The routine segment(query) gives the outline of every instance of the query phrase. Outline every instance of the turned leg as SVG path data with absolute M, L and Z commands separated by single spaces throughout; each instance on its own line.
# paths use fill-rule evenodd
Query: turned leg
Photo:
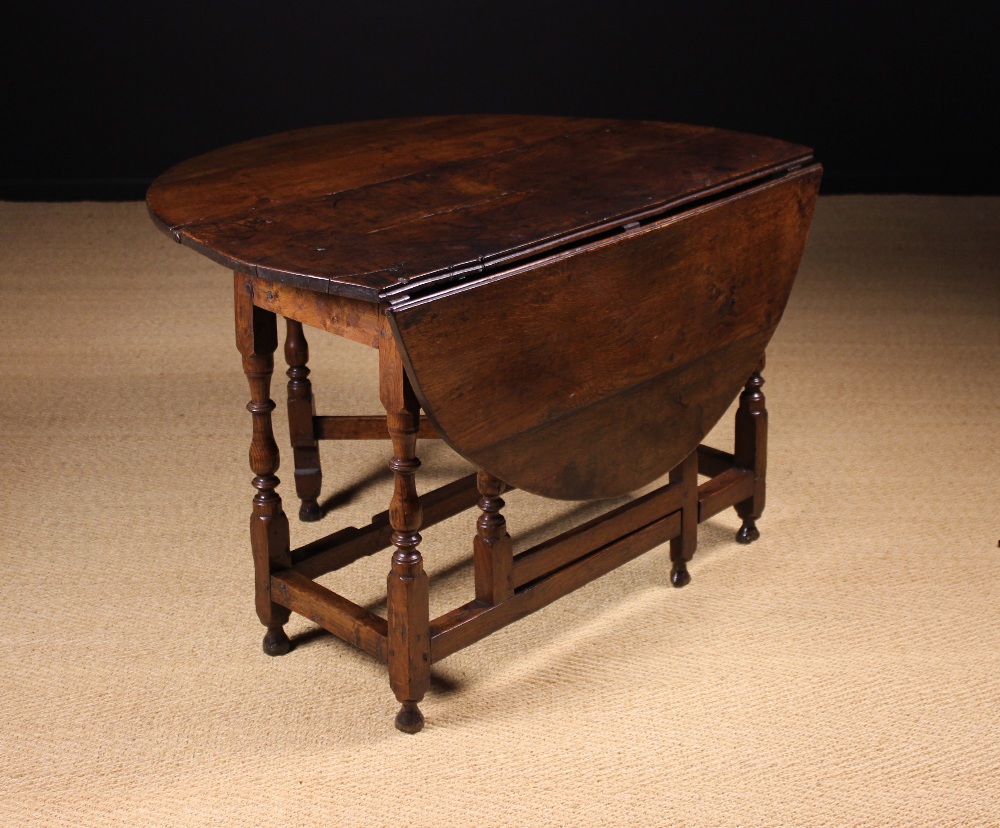
M 270 398 L 270 384 L 274 364 L 273 355 L 277 345 L 276 315 L 252 305 L 253 282 L 250 277 L 237 273 L 235 280 L 236 332 L 238 348 L 243 357 L 243 368 L 250 386 L 251 400 L 247 406 L 252 416 L 253 431 L 249 455 L 251 468 L 255 475 L 251 484 L 258 490 L 253 499 L 250 527 L 251 542 L 255 571 L 255 597 L 258 616 L 267 629 L 263 642 L 263 651 L 269 655 L 281 655 L 289 651 L 290 643 L 283 627 L 290 615 L 289 610 L 271 601 L 271 572 L 290 566 L 289 526 L 277 490 L 279 479 L 275 476 L 279 466 L 279 451 L 273 435 L 271 417 L 275 404 Z
M 380 394 L 387 413 L 387 421 L 393 452 L 389 465 L 394 475 L 394 490 L 389 510 L 394 551 L 387 581 L 388 663 L 391 687 L 401 706 L 395 720 L 396 727 L 403 732 L 416 733 L 423 727 L 424 718 L 418 706 L 430 684 L 430 641 L 428 595 L 428 581 L 418 547 L 421 540 L 422 513 L 414 478 L 420 463 L 415 454 L 417 432 L 419 424 L 419 406 L 405 374 L 393 338 L 387 337 L 380 345 Z
M 761 516 L 765 502 L 767 430 L 767 414 L 764 395 L 761 390 L 764 381 L 761 375 L 764 365 L 764 357 L 748 380 L 739 400 L 735 426 L 735 450 L 734 455 L 736 464 L 754 472 L 754 491 L 751 497 L 737 504 L 735 508 L 743 523 L 736 536 L 738 542 L 748 544 L 759 538 L 760 534 L 755 522 Z
M 680 588 L 688 584 L 691 578 L 686 565 L 693 558 L 697 545 L 698 519 L 698 470 L 697 451 L 690 454 L 683 462 L 670 472 L 669 481 L 682 487 L 681 529 L 680 535 L 670 540 L 670 554 L 672 565 L 671 582 L 674 587 Z
M 501 511 L 505 504 L 500 495 L 506 490 L 506 484 L 481 469 L 477 476 L 478 490 L 481 496 L 478 504 L 481 514 L 477 522 L 477 533 L 474 539 L 475 598 L 493 606 L 513 596 L 513 549 L 512 540 L 506 529 L 506 523 Z
M 293 450 L 296 492 L 301 501 L 298 518 L 303 521 L 317 521 L 323 516 L 318 501 L 320 495 L 322 476 L 318 445 L 314 432 L 313 421 L 315 409 L 311 382 L 308 378 L 310 370 L 307 366 L 309 353 L 301 322 L 286 318 L 286 337 L 284 351 L 288 369 L 288 414 L 290 438 Z

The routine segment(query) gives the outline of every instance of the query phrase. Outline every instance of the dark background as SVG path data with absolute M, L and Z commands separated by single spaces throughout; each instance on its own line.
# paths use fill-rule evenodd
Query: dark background
M 209 149 L 261 134 L 314 124 L 403 115 L 463 112 L 512 112 L 674 120 L 762 133 L 813 146 L 827 169 L 824 192 L 999 193 L 994 133 L 985 127 L 1000 94 L 997 30 L 988 20 L 989 4 L 962 0 L 917 10 L 922 4 L 863 2 L 688 2 L 485 2 L 295 1 L 162 2 L 134 0 L 83 4 L 43 1 L 6 4 L 0 15 L 3 109 L 0 197 L 38 199 L 141 198 L 150 180 L 170 165 Z

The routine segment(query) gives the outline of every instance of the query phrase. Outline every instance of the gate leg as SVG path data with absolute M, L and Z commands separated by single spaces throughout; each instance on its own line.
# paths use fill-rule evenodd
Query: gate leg
M 754 494 L 749 498 L 735 505 L 735 509 L 744 522 L 735 537 L 738 542 L 748 544 L 759 538 L 760 534 L 755 521 L 760 518 L 765 504 L 767 432 L 768 414 L 765 405 L 765 397 L 761 390 L 764 381 L 761 375 L 764 365 L 764 357 L 748 380 L 744 390 L 740 396 L 735 425 L 735 449 L 734 456 L 736 464 L 754 472 Z
M 691 577 L 687 569 L 687 564 L 692 558 L 697 547 L 698 515 L 699 504 L 698 497 L 698 466 L 697 451 L 694 451 L 680 464 L 670 472 L 669 478 L 670 484 L 679 484 L 684 487 L 682 493 L 681 524 L 681 535 L 670 540 L 670 555 L 672 563 L 671 582 L 673 586 L 679 588 L 689 584 Z
M 318 446 L 314 433 L 313 421 L 315 408 L 311 382 L 308 378 L 310 371 L 307 365 L 309 356 L 308 345 L 300 322 L 286 318 L 286 335 L 284 351 L 288 366 L 287 374 L 288 414 L 290 438 L 293 450 L 296 490 L 300 500 L 299 519 L 303 521 L 317 521 L 323 516 L 318 501 L 321 490 L 322 474 Z

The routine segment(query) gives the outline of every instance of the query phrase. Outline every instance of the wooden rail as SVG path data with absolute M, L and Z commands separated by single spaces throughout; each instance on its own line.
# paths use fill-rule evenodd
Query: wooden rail
M 733 467 L 714 477 L 699 487 L 699 523 L 724 510 L 753 496 L 755 479 L 752 471 Z
M 372 416 L 313 416 L 313 430 L 315 439 L 334 440 L 389 440 L 386 416 L 370 415 Z M 427 418 L 421 418 L 417 437 L 423 439 L 439 439 L 440 435 L 434 425 Z
M 296 549 L 292 553 L 293 570 L 308 578 L 312 578 L 340 569 L 361 558 L 391 547 L 391 529 L 388 510 L 375 515 L 369 525 L 363 528 L 349 527 Z M 431 526 L 474 506 L 479 497 L 474 473 L 420 496 L 420 501 L 423 512 L 423 528 Z
M 493 606 L 477 601 L 470 602 L 431 621 L 431 661 L 435 662 L 485 637 L 499 629 L 539 609 L 676 536 L 680 531 L 681 523 L 679 513 L 673 513 L 598 549 L 580 559 L 518 589 L 510 599 Z
M 387 620 L 379 616 L 291 569 L 271 575 L 271 595 L 273 600 L 293 611 L 310 619 L 329 632 L 371 654 L 382 661 L 386 661 Z
M 672 513 L 681 507 L 680 485 L 669 484 L 620 507 L 535 546 L 515 556 L 513 576 L 515 588 L 544 576 L 592 551 L 616 540 L 651 523 L 662 516 Z
M 698 465 L 698 473 L 705 476 L 714 477 L 728 470 L 736 465 L 734 455 L 706 445 L 699 445 L 697 449 Z
M 438 661 L 537 610 L 658 545 L 679 536 L 681 530 L 682 484 L 672 482 L 516 555 L 513 561 L 514 596 L 494 605 L 476 599 L 431 621 L 431 660 Z M 305 616 L 337 636 L 385 661 L 387 621 L 311 580 L 392 545 L 388 511 L 375 515 L 368 527 L 349 527 L 292 551 L 292 568 L 272 575 L 272 596 L 277 603 Z M 699 522 L 753 495 L 754 472 L 735 466 L 733 455 L 703 445 L 698 448 L 698 472 L 711 478 L 698 488 L 698 518 Z M 479 495 L 474 473 L 423 495 L 420 499 L 424 517 L 424 529 L 476 505 Z M 377 421 L 384 428 L 384 418 L 347 418 Z

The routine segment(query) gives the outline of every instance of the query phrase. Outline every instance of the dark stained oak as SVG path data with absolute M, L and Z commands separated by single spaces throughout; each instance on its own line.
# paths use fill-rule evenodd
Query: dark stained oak
M 312 620 L 328 631 L 364 650 L 382 661 L 386 660 L 385 646 L 388 635 L 388 626 L 384 619 L 344 598 L 323 586 L 293 570 L 285 570 L 272 577 L 272 593 L 282 605 Z
M 518 588 L 537 580 L 577 560 L 581 555 L 603 547 L 652 523 L 664 515 L 678 512 L 683 507 L 682 490 L 674 481 L 596 518 L 574 527 L 515 556 L 513 575 L 514 586 Z
M 258 490 L 253 498 L 250 525 L 251 544 L 255 569 L 256 605 L 258 616 L 267 629 L 263 643 L 264 651 L 270 655 L 284 655 L 289 649 L 290 643 L 282 627 L 289 617 L 288 610 L 274 601 L 271 592 L 271 571 L 289 566 L 291 562 L 288 524 L 277 489 L 279 482 L 276 473 L 279 467 L 279 451 L 273 435 L 271 416 L 276 404 L 270 399 L 270 385 L 274 364 L 273 354 L 277 346 L 276 320 L 274 314 L 253 305 L 253 286 L 247 277 L 236 273 L 234 283 L 237 345 L 243 359 L 243 367 L 250 386 L 252 400 L 246 405 L 252 416 L 252 439 L 249 454 L 251 468 L 255 475 L 251 484 Z
M 420 403 L 453 448 L 478 466 L 519 488 L 553 498 L 588 499 L 618 496 L 641 487 L 680 463 L 717 422 L 759 361 L 785 307 L 802 253 L 819 182 L 818 169 L 811 167 L 697 209 L 520 267 L 389 308 Z
M 309 522 L 320 520 L 322 514 L 318 501 L 321 492 L 322 476 L 318 444 L 314 432 L 315 409 L 308 365 L 309 352 L 301 322 L 286 319 L 286 338 L 284 350 L 288 366 L 287 374 L 288 414 L 290 439 L 293 449 L 296 490 L 301 502 L 299 516 L 301 520 Z
M 697 452 L 693 451 L 684 460 L 670 471 L 669 478 L 671 483 L 678 487 L 681 500 L 681 525 L 680 532 L 670 540 L 670 554 L 672 565 L 670 579 L 673 586 L 679 588 L 687 585 L 691 581 L 687 566 L 695 552 L 697 544 L 697 529 L 699 520 L 698 463 Z
M 318 439 L 363 440 L 378 439 L 385 440 L 387 433 L 387 422 L 386 417 L 366 415 L 354 416 L 318 416 L 312 419 L 313 432 Z M 421 438 L 436 438 L 440 436 L 433 424 L 428 419 L 421 419 L 417 436 Z
M 598 229 L 638 213 L 657 210 L 744 181 L 757 179 L 809 158 L 809 149 L 772 139 L 688 125 L 518 116 L 466 116 L 371 122 L 303 130 L 237 145 L 178 165 L 156 180 L 146 195 L 153 221 L 177 240 L 234 269 L 320 291 L 378 301 L 381 292 L 448 271 L 530 251 L 547 242 Z
M 293 611 L 387 663 L 399 730 L 414 734 L 425 725 L 421 703 L 430 686 L 431 665 L 661 544 L 669 543 L 672 585 L 686 586 L 700 522 L 731 507 L 743 518 L 737 541 L 753 542 L 764 504 L 768 416 L 761 387 L 765 349 L 782 315 L 806 240 L 822 171 L 808 148 L 769 138 L 683 124 L 509 115 L 406 118 L 294 130 L 217 150 L 177 165 L 154 181 L 146 200 L 153 222 L 177 241 L 234 270 L 236 338 L 250 390 L 252 500 L 250 530 L 258 616 L 265 627 L 264 651 L 279 656 L 292 648 L 284 627 Z M 393 489 L 387 511 L 294 548 L 278 488 L 279 451 L 273 435 L 271 386 L 280 317 L 285 318 L 288 422 L 302 520 L 323 520 L 321 441 L 385 439 Z M 305 326 L 377 349 L 383 415 L 317 415 Z M 502 496 L 515 487 L 554 498 L 589 499 L 626 495 L 665 474 L 669 482 L 515 555 Z M 421 532 L 475 505 L 469 533 L 474 577 L 468 602 L 431 620 Z M 314 579 L 384 550 L 388 551 L 385 616 L 353 602 Z M 475 466 L 475 474 L 420 495 L 418 438 L 442 438 Z M 699 443 L 738 394 L 733 454 Z
M 501 512 L 505 504 L 501 496 L 506 489 L 506 484 L 484 471 L 479 471 L 477 478 L 477 483 L 481 498 L 478 505 L 482 513 L 477 523 L 477 530 L 473 546 L 473 559 L 475 575 L 475 589 L 476 599 L 491 605 L 503 602 L 512 596 L 514 587 L 513 572 L 513 546 L 511 537 L 507 531 L 506 522 Z
M 388 646 L 387 652 L 390 684 L 401 706 L 394 722 L 402 732 L 415 733 L 423 727 L 424 719 L 418 705 L 429 687 L 430 672 L 429 585 L 419 548 L 424 517 L 414 478 L 420 462 L 415 453 L 419 421 L 419 407 L 392 340 L 388 339 L 380 346 L 380 397 L 387 414 L 387 425 L 393 453 L 389 466 L 394 476 L 394 489 L 389 509 L 389 518 L 392 529 L 391 542 L 395 548 L 387 581 Z
M 384 511 L 373 516 L 370 524 L 364 527 L 347 527 L 296 549 L 291 556 L 295 571 L 312 578 L 340 569 L 361 558 L 388 548 L 392 545 L 392 528 L 389 518 L 389 511 Z M 420 505 L 423 527 L 429 527 L 470 508 L 478 502 L 479 496 L 476 484 L 477 475 L 473 474 L 450 483 L 420 497 Z
M 755 521 L 760 518 L 764 508 L 766 481 L 767 413 L 762 387 L 764 383 L 761 373 L 765 361 L 763 356 L 759 364 L 751 375 L 741 396 L 736 416 L 734 461 L 738 466 L 754 471 L 754 488 L 752 497 L 736 504 L 736 510 L 743 522 L 735 537 L 738 542 L 748 544 L 758 539 L 760 534 Z
M 263 308 L 370 347 L 377 348 L 385 332 L 379 306 L 363 300 L 322 293 L 298 286 L 257 277 L 255 281 L 254 303 L 258 307 Z
M 157 178 L 146 197 L 155 220 L 165 229 L 179 233 L 183 227 L 241 216 L 261 207 L 274 207 L 316 199 L 369 186 L 373 182 L 404 178 L 434 166 L 496 154 L 540 140 L 601 125 L 603 121 L 529 117 L 513 115 L 437 116 L 328 125 L 271 135 L 216 150 L 177 165 Z
M 434 620 L 431 626 L 431 651 L 433 661 L 438 661 L 513 622 L 539 609 L 677 535 L 680 530 L 680 516 L 675 513 L 657 520 L 634 532 L 627 534 L 596 550 L 582 550 L 582 555 L 572 563 L 518 589 L 510 599 L 492 606 L 479 600 L 468 603 Z

